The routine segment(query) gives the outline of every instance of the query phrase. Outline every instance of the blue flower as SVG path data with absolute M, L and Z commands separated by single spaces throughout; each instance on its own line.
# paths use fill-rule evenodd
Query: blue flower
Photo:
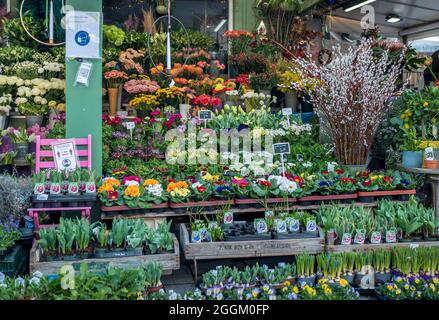
M 238 131 L 242 131 L 242 130 L 250 128 L 249 127 L 249 126 L 244 124 L 240 124 L 238 127 Z
M 326 181 L 321 181 L 319 184 L 319 186 L 323 187 L 324 186 L 329 186 L 329 183 Z
M 275 294 L 271 294 L 270 296 L 269 294 L 269 300 L 277 300 L 277 298 Z
M 288 295 L 288 300 L 296 300 L 297 299 L 297 295 L 295 293 L 291 293 L 289 294 Z
M 221 187 L 217 187 L 216 190 L 217 193 L 221 193 L 225 191 L 229 191 L 231 190 L 230 187 L 226 186 L 219 186 Z
M 400 181 L 402 185 L 407 186 L 409 185 L 409 182 L 405 179 L 403 179 Z

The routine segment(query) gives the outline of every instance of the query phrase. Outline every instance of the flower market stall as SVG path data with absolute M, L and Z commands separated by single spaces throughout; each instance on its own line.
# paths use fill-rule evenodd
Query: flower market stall
M 204 24 L 199 30 L 189 30 L 188 17 L 174 8 L 182 5 L 177 1 L 149 1 L 133 4 L 141 17 L 130 9 L 128 19 L 122 24 L 107 3 L 76 0 L 48 1 L 48 11 L 29 0 L 22 2 L 16 14 L 4 15 L 1 25 L 4 40 L 0 50 L 0 299 L 241 300 L 356 300 L 366 295 L 385 300 L 437 300 L 439 279 L 439 216 L 436 189 L 431 192 L 423 174 L 438 175 L 438 81 L 424 88 L 408 89 L 403 80 L 407 72 L 423 69 L 435 76 L 431 57 L 398 40 L 386 39 L 375 26 L 347 45 L 325 48 L 325 25 L 315 28 L 317 13 L 327 15 L 326 6 L 315 1 L 258 1 L 255 6 L 259 26 L 239 30 L 219 14 L 209 17 L 206 3 Z M 177 293 L 169 289 L 184 270 L 191 270 L 191 290 Z M 85 290 L 56 296 L 64 277 L 75 280 Z M 204 260 L 215 261 L 217 269 L 200 272 Z M 62 4 L 61 16 L 52 8 Z M 93 290 L 108 285 L 112 290 Z M 233 263 L 245 261 L 243 269 Z M 62 32 L 61 18 L 68 25 Z M 232 266 L 220 266 L 226 259 Z M 210 19 L 219 25 L 212 29 Z M 224 11 L 224 3 L 215 10 Z M 114 3 L 114 10 L 124 11 Z

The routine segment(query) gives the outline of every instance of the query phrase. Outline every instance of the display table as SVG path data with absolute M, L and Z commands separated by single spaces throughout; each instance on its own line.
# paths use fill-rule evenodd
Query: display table
M 409 173 L 420 174 L 426 175 L 427 179 L 427 180 L 432 186 L 432 201 L 433 207 L 435 211 L 436 217 L 439 218 L 439 169 L 433 170 L 429 169 L 417 168 L 407 168 L 401 165 L 398 165 L 398 169 L 402 171 L 409 172 Z
M 228 241 L 214 242 L 191 243 L 189 231 L 185 224 L 180 224 L 180 242 L 186 260 L 192 260 L 194 264 L 194 283 L 198 278 L 198 261 L 203 260 L 218 260 L 223 259 L 248 258 L 292 256 L 304 253 L 315 254 L 319 254 L 325 252 L 325 238 L 322 230 L 319 229 L 319 237 L 309 238 L 261 240 Z

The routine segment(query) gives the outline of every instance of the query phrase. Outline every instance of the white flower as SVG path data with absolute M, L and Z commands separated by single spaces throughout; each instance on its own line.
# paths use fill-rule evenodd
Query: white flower
M 43 274 L 39 271 L 35 271 L 32 275 L 33 277 L 42 278 L 43 276 Z
M 45 70 L 43 69 L 45 68 L 39 68 L 38 71 L 39 74 L 43 74 Z
M 7 82 L 8 85 L 15 85 L 16 81 L 17 83 L 17 78 L 13 77 L 8 77 L 6 82 Z
M 48 102 L 47 99 L 43 98 L 41 101 L 42 106 L 43 105 L 47 105 Z
M 29 281 L 30 286 L 31 285 L 35 285 L 33 284 L 38 285 L 40 282 L 40 278 L 36 277 L 32 277 Z
M 6 277 L 4 273 L 0 272 L 0 283 L 4 283 Z
M 40 104 L 42 102 L 42 98 L 39 96 L 35 96 L 34 98 L 34 102 L 38 104 Z
M 19 287 L 24 287 L 25 283 L 24 279 L 20 277 L 19 277 L 15 279 L 15 285 L 16 287 L 21 286 Z

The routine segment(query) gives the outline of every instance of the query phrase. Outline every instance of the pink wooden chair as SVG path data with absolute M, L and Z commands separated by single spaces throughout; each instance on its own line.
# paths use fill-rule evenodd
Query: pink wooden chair
M 53 158 L 53 154 L 51 149 L 52 143 L 61 143 L 71 139 L 42 139 L 37 135 L 36 142 L 36 160 L 35 158 L 36 166 L 35 170 L 37 174 L 43 169 L 55 169 L 55 163 Z M 29 216 L 33 218 L 35 231 L 37 231 L 43 228 L 50 227 L 50 225 L 40 225 L 39 220 L 39 213 L 43 212 L 64 211 L 81 211 L 81 217 L 88 218 L 91 222 L 91 207 L 70 207 L 66 208 L 32 208 L 28 209 Z M 81 168 L 85 168 L 92 169 L 92 136 L 89 134 L 87 138 L 76 138 L 74 139 L 77 149 L 77 154 L 79 158 L 79 163 Z

